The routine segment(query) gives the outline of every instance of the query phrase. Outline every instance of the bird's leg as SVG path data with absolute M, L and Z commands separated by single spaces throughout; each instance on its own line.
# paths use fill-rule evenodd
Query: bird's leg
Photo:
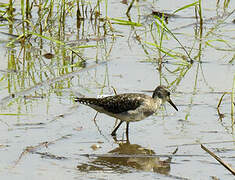
M 118 121 L 117 117 L 115 121 L 114 127 L 117 125 Z
M 126 122 L 126 134 L 127 142 L 129 142 L 129 122 Z
M 98 114 L 98 113 L 97 111 L 93 119 L 95 122 L 96 120 L 96 118 Z
M 118 141 L 116 135 L 112 135 L 113 139 L 115 142 L 116 143 L 118 144 Z
M 114 136 L 116 135 L 116 132 L 120 126 L 123 122 L 124 121 L 120 121 L 120 122 L 117 126 L 112 132 L 111 135 Z

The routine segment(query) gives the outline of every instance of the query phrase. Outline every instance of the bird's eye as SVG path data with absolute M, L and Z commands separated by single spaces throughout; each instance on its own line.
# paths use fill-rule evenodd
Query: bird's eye
M 163 98 L 163 97 L 162 93 L 158 92 L 157 95 L 159 98 Z

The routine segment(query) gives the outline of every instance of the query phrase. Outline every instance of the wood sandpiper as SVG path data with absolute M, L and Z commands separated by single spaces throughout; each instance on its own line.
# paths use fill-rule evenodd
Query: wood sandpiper
M 120 122 L 112 132 L 111 135 L 116 137 L 116 132 L 120 126 L 125 120 L 126 124 L 126 134 L 128 139 L 129 122 L 133 122 L 142 120 L 156 112 L 162 104 L 163 104 L 167 101 L 174 107 L 177 112 L 178 110 L 174 103 L 170 100 L 170 93 L 165 86 L 159 86 L 153 91 L 152 97 L 144 94 L 134 93 L 128 93 L 111 96 L 106 97 L 102 98 L 80 98 L 78 97 L 74 99 L 75 101 L 86 105 L 92 108 L 101 113 L 104 113 L 112 117 L 114 117 L 120 120 Z

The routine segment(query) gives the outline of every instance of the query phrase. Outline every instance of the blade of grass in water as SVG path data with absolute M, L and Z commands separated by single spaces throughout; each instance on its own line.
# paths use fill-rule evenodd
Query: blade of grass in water
M 144 41 L 146 42 L 143 42 L 149 45 L 153 46 L 160 50 L 160 51 L 173 58 L 179 58 L 173 54 L 166 51 L 161 48 L 160 47 L 160 46 L 154 43 Z
M 8 26 L 10 24 L 0 24 L 0 27 L 4 26 Z
M 232 126 L 234 125 L 234 105 L 235 107 L 234 100 L 235 86 L 235 73 L 233 79 L 233 84 L 231 98 L 231 112 Z
M 190 55 L 181 43 L 178 39 L 179 38 L 175 38 L 177 37 L 173 34 L 175 33 L 173 33 L 169 30 L 165 24 L 162 19 L 157 16 L 153 16 L 160 22 L 159 25 L 163 27 L 166 31 L 167 32 L 178 42 L 183 50 L 184 50 L 191 62 L 193 62 L 193 60 Z
M 122 25 L 128 25 L 135 26 L 139 27 L 143 25 L 142 24 L 130 21 L 123 20 L 115 18 L 111 18 L 112 21 L 115 21 L 111 23 Z
M 8 8 L 9 4 L 7 3 L 0 3 L 0 7 L 4 7 Z
M 186 5 L 174 11 L 173 14 L 174 14 L 182 10 L 189 8 L 189 7 L 198 5 L 198 1 L 195 2 L 187 5 Z
M 29 32 L 31 34 L 47 40 L 54 42 L 58 44 L 66 46 L 66 48 L 70 49 L 71 50 L 73 49 L 71 47 L 67 47 L 66 45 L 67 44 L 59 40 L 57 40 L 53 38 L 38 34 L 39 33 Z M 96 45 L 83 45 L 81 46 L 76 47 L 78 48 L 85 48 L 96 47 Z
M 205 42 L 205 44 L 213 48 L 217 47 L 213 45 L 212 46 L 211 42 L 221 42 L 225 44 L 229 47 L 231 48 L 230 44 L 225 40 L 221 39 L 217 39 L 213 40 L 209 40 Z
M 50 37 L 45 36 L 37 33 L 31 32 L 27 32 L 27 34 L 29 34 L 34 35 L 47 40 L 51 41 L 64 46 L 67 49 L 71 51 L 81 58 L 81 59 L 85 61 L 74 49 L 68 46 L 63 42 L 52 38 Z M 76 47 L 77 48 L 84 48 L 97 47 L 97 45 L 85 45 Z M 15 41 L 20 39 L 23 35 L 22 33 L 22 35 L 13 40 L 9 43 L 8 44 L 7 46 L 11 46 Z

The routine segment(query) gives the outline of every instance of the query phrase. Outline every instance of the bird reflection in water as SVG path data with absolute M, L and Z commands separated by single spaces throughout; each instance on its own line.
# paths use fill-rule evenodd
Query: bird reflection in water
M 94 171 L 108 171 L 113 170 L 119 172 L 131 172 L 131 169 L 127 168 L 123 168 L 125 167 L 129 167 L 140 170 L 146 171 L 150 171 L 163 174 L 169 174 L 170 170 L 171 157 L 168 157 L 168 158 L 164 160 L 160 160 L 160 158 L 156 155 L 154 151 L 149 149 L 144 148 L 137 144 L 131 144 L 128 142 L 124 143 L 120 143 L 118 147 L 110 151 L 106 154 L 96 155 L 92 154 L 90 155 L 88 154 L 84 155 L 92 159 L 90 162 L 86 163 L 82 163 L 76 167 L 81 171 L 87 171 L 85 172 Z

